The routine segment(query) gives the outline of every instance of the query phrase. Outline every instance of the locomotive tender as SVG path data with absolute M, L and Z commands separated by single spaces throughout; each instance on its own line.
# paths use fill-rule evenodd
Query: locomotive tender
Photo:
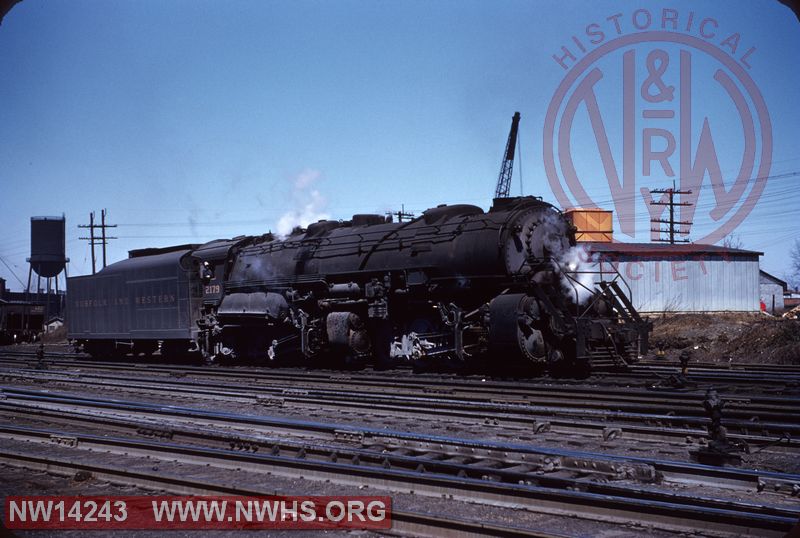
M 646 352 L 650 323 L 639 317 L 615 280 L 586 284 L 575 264 L 566 262 L 566 254 L 575 248 L 574 229 L 556 207 L 535 197 L 497 198 L 488 213 L 473 205 L 438 206 L 407 222 L 391 222 L 379 215 L 355 215 L 351 221 L 319 221 L 280 240 L 271 234 L 213 241 L 207 244 L 132 251 L 129 259 L 110 265 L 95 275 L 68 279 L 68 336 L 94 355 L 153 352 L 160 344 L 163 354 L 196 351 L 208 360 L 223 357 L 276 361 L 300 358 L 312 363 L 355 367 L 371 361 L 377 368 L 390 367 L 399 361 L 430 362 L 439 357 L 458 363 L 526 364 L 583 373 L 594 363 L 623 365 Z

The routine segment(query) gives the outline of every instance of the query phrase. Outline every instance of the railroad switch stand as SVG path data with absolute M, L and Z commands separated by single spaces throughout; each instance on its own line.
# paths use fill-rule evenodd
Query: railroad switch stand
M 47 366 L 44 360 L 45 356 L 44 345 L 41 341 L 39 345 L 36 352 L 37 362 L 35 366 L 35 370 L 46 370 Z
M 737 465 L 741 463 L 741 457 L 740 452 L 746 451 L 747 447 L 734 444 L 728 441 L 726 428 L 721 424 L 722 418 L 722 412 L 726 403 L 717 393 L 715 389 L 708 388 L 703 405 L 710 420 L 708 431 L 710 439 L 707 446 L 695 451 L 691 452 L 692 458 L 700 463 L 723 466 L 727 463 Z

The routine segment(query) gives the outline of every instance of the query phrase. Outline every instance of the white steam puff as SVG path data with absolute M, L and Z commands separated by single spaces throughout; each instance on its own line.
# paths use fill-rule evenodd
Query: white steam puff
M 565 291 L 570 297 L 574 297 L 577 290 L 578 303 L 581 304 L 588 300 L 593 295 L 594 285 L 594 275 L 591 273 L 594 269 L 596 262 L 595 258 L 585 245 L 580 244 L 569 248 L 557 257 L 558 267 L 565 272 L 559 271 L 561 283 Z
M 565 219 L 554 213 L 547 212 L 542 215 L 541 223 L 545 225 L 548 232 L 542 239 L 543 245 L 551 254 L 564 291 L 570 297 L 574 299 L 577 291 L 578 304 L 582 304 L 592 297 L 595 289 L 593 272 L 596 264 L 596 257 L 591 253 L 586 245 L 579 244 L 570 248 L 566 242 L 567 230 L 568 225 Z
M 278 235 L 284 237 L 290 234 L 293 229 L 298 226 L 305 227 L 312 223 L 329 218 L 329 214 L 324 211 L 327 206 L 327 199 L 313 185 L 322 177 L 319 171 L 311 169 L 305 169 L 292 178 L 293 188 L 291 196 L 293 209 L 286 212 L 280 217 L 276 226 Z
M 544 248 L 557 260 L 568 244 L 566 239 L 568 230 L 566 221 L 555 213 L 545 212 L 541 217 L 541 225 L 544 225 L 547 232 L 542 239 Z

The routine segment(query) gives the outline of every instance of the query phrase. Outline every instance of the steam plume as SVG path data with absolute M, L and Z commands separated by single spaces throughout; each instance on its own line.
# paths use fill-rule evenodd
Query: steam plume
M 280 217 L 276 226 L 277 232 L 280 236 L 286 236 L 297 226 L 305 227 L 316 221 L 329 218 L 329 214 L 325 212 L 327 200 L 314 185 L 321 177 L 321 172 L 313 169 L 305 169 L 292 178 L 293 189 L 291 195 L 293 209 L 286 212 Z
M 592 296 L 595 288 L 594 281 L 594 275 L 588 271 L 592 271 L 596 261 L 586 245 L 579 244 L 563 251 L 557 258 L 559 266 L 565 271 L 560 274 L 561 284 L 565 291 L 570 297 L 574 297 L 577 290 L 578 303 L 582 304 Z

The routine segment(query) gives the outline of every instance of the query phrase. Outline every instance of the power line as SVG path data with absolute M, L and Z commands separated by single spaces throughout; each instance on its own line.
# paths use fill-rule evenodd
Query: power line
M 401 204 L 401 209 L 396 212 L 387 212 L 386 215 L 391 217 L 392 216 L 397 216 L 397 222 L 402 223 L 405 219 L 409 221 L 414 218 L 414 212 L 406 212 L 405 207 L 404 209 L 404 204 Z
M 651 231 L 660 235 L 652 241 L 661 242 L 666 242 L 673 244 L 677 242 L 688 243 L 689 239 L 675 239 L 675 234 L 686 235 L 690 232 L 681 230 L 675 231 L 676 225 L 685 226 L 691 226 L 692 222 L 686 221 L 676 221 L 674 215 L 674 208 L 677 206 L 689 206 L 694 205 L 688 202 L 675 202 L 673 197 L 677 194 L 681 195 L 688 194 L 692 194 L 691 190 L 688 191 L 676 190 L 673 180 L 673 188 L 669 189 L 655 189 L 649 192 L 657 194 L 666 194 L 668 198 L 668 202 L 651 200 L 649 205 L 658 206 L 669 206 L 669 219 L 651 219 L 651 224 L 658 224 L 658 229 L 651 229 Z M 659 224 L 666 224 L 670 227 L 664 231 Z M 665 240 L 661 237 L 662 233 L 667 233 L 669 238 Z
M 96 274 L 96 262 L 95 245 L 102 245 L 102 253 L 103 269 L 107 264 L 106 247 L 109 240 L 118 238 L 106 236 L 106 228 L 116 228 L 118 225 L 109 225 L 105 223 L 106 211 L 104 208 L 101 212 L 101 224 L 94 224 L 95 212 L 90 213 L 90 225 L 78 225 L 78 228 L 84 228 L 89 229 L 90 237 L 80 237 L 79 240 L 88 240 L 91 247 L 92 267 L 92 274 Z M 100 229 L 100 237 L 96 237 L 95 230 Z
M 517 156 L 518 168 L 520 184 L 520 196 L 524 196 L 523 187 L 522 162 L 522 158 L 521 137 L 519 133 L 517 135 Z
M 147 228 L 193 226 L 200 227 L 218 227 L 222 226 L 271 224 L 272 218 L 259 218 L 257 219 L 246 219 L 202 221 L 197 221 L 193 223 L 172 221 L 158 222 L 153 221 L 120 223 L 118 227 L 135 228 L 140 227 Z M 608 190 L 597 186 L 587 189 L 587 194 L 597 196 L 592 202 L 599 207 L 608 204 L 636 201 L 640 199 L 640 193 L 636 192 L 630 195 L 624 195 L 613 198 L 606 198 Z M 794 185 L 787 187 L 780 185 L 781 190 L 763 193 L 759 198 L 759 203 L 772 201 L 779 202 L 784 200 L 784 194 L 790 194 L 798 192 Z M 751 179 L 750 182 L 771 180 L 769 182 L 779 184 L 774 180 L 785 180 L 800 176 L 800 171 L 793 170 L 765 176 L 761 176 Z M 445 200 L 436 200 L 433 202 L 450 204 L 461 203 L 471 203 L 489 200 L 485 197 L 478 198 L 464 198 Z M 354 205 L 350 206 L 337 206 L 337 210 L 351 209 L 355 212 L 373 212 L 374 210 L 361 205 Z M 431 206 L 432 202 L 419 200 L 411 203 L 415 207 L 419 207 L 418 212 Z M 707 201 L 695 204 L 698 209 L 711 208 L 716 206 L 715 202 Z M 696 188 L 700 191 L 705 192 L 713 186 L 709 183 L 703 183 Z M 148 238 L 157 236 L 126 236 L 128 238 Z M 788 159 L 783 161 L 776 161 L 772 163 L 792 161 L 797 159 Z M 193 237 L 189 234 L 180 237 Z M 618 220 L 625 217 L 617 215 Z M 521 161 L 518 157 L 517 162 L 521 165 Z
M 0 260 L 16 279 L 24 289 L 25 286 L 22 281 L 18 276 L 8 264 L 1 256 Z
M 635 192 L 629 195 L 619 196 L 608 198 L 600 198 L 592 201 L 595 205 L 628 202 L 639 200 L 640 193 Z M 776 174 L 768 176 L 760 176 L 752 179 L 749 183 L 753 183 L 763 181 L 781 179 L 787 179 L 800 176 L 800 171 L 792 171 L 784 173 Z M 697 186 L 698 190 L 713 188 L 713 184 L 702 184 Z M 713 207 L 714 204 L 710 204 L 707 202 L 700 206 Z M 762 194 L 759 199 L 766 197 L 770 194 L 775 194 L 773 193 Z M 793 185 L 790 192 L 797 192 Z M 600 194 L 606 194 L 607 191 Z

